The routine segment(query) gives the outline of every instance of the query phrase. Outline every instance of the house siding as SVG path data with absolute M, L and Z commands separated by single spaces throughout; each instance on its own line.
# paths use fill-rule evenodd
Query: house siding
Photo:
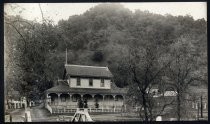
M 101 89 L 110 89 L 111 80 L 109 79 L 104 79 L 104 87 L 100 87 L 102 86 L 100 85 L 101 83 L 101 79 L 93 79 L 93 86 L 89 86 L 89 78 L 80 78 L 80 86 L 77 86 L 77 78 L 70 78 L 69 86 L 72 88 L 86 88 Z

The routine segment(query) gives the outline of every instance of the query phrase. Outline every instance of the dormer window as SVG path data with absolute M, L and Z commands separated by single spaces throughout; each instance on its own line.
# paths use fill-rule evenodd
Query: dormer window
M 91 77 L 89 80 L 89 86 L 93 86 L 93 79 Z
M 104 87 L 104 79 L 101 79 L 101 85 L 99 86 Z
M 80 86 L 81 85 L 81 81 L 80 78 L 77 78 L 77 86 Z

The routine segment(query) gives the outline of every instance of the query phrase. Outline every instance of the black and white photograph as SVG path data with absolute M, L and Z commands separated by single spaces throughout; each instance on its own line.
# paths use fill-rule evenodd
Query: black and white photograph
M 4 121 L 7 122 L 139 122 L 162 121 L 208 121 L 208 93 L 207 28 L 207 2 L 88 2 L 84 3 L 4 3 L 4 32 L 4 114 Z

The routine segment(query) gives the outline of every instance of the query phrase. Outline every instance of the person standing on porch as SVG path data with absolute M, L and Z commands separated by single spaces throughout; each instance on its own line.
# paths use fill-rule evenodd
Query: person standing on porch
M 88 108 L 87 99 L 85 99 L 84 102 L 84 108 Z
M 78 108 L 83 108 L 84 106 L 83 102 L 80 98 L 78 101 Z

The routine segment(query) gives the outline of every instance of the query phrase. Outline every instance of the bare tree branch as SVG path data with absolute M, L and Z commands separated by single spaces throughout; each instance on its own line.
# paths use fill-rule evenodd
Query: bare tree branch
M 12 26 L 21 37 L 23 39 L 25 47 L 25 51 L 27 47 L 26 45 L 26 41 L 24 37 L 20 32 L 12 23 L 6 22 L 5 23 Z

